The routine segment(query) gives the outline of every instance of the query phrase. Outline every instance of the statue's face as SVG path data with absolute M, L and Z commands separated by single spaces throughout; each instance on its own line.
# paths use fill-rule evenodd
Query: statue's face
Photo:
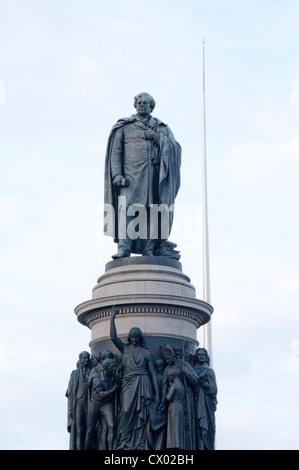
M 145 117 L 150 115 L 152 110 L 151 111 L 151 107 L 150 98 L 149 97 L 145 95 L 142 95 L 137 99 L 136 104 L 136 110 L 138 115 L 142 117 Z
M 88 366 L 90 360 L 90 356 L 89 353 L 83 353 L 80 358 L 80 361 L 83 366 Z
M 92 355 L 90 359 L 91 363 L 92 368 L 93 367 L 96 367 L 99 361 L 99 357 L 95 355 Z
M 114 361 L 108 358 L 104 360 L 102 365 L 106 372 L 111 373 L 113 369 L 114 363 Z
M 140 336 L 138 332 L 132 332 L 130 335 L 130 340 L 132 345 L 139 345 L 140 343 Z
M 162 360 L 157 360 L 156 362 L 156 366 L 157 370 L 159 373 L 163 372 L 164 368 L 164 361 Z
M 168 377 L 169 382 L 172 383 L 173 383 L 175 377 L 174 374 L 169 374 Z
M 164 357 L 167 364 L 169 365 L 173 365 L 175 362 L 175 358 L 176 356 L 170 352 L 167 352 Z
M 206 355 L 204 351 L 198 350 L 196 353 L 195 357 L 196 357 L 197 362 L 202 363 L 206 361 Z
M 168 377 L 169 382 L 172 383 L 173 383 L 176 377 L 178 377 L 178 373 L 177 369 L 171 368 L 170 368 L 167 375 Z
M 130 344 L 135 346 L 141 344 L 141 336 L 142 334 L 140 329 L 135 327 L 134 327 L 130 330 L 129 335 Z
M 101 357 L 102 361 L 103 361 L 108 358 L 113 360 L 114 358 L 113 353 L 110 351 L 108 350 L 103 352 Z

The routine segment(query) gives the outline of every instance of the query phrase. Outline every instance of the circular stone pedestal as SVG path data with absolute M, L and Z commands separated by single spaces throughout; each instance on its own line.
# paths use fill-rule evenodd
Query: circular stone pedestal
M 92 299 L 77 306 L 75 312 L 79 322 L 91 329 L 91 340 L 90 345 L 92 354 L 106 349 L 115 350 L 110 338 L 110 316 L 113 306 L 120 311 L 115 320 L 118 335 L 125 343 L 131 327 L 140 327 L 147 346 L 155 357 L 159 357 L 159 347 L 165 343 L 167 343 L 178 351 L 183 349 L 187 341 L 189 351 L 193 353 L 198 345 L 197 336 L 197 329 L 209 321 L 213 310 L 212 306 L 196 298 L 195 288 L 191 285 L 190 280 L 182 271 L 181 263 L 171 258 L 136 256 L 134 257 L 124 258 L 107 263 L 105 273 L 98 279 L 97 284 L 93 289 Z

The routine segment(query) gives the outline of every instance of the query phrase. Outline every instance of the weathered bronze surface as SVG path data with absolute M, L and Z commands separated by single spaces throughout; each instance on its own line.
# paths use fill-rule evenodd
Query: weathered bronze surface
M 187 450 L 213 450 L 215 446 L 215 415 L 217 404 L 217 387 L 215 374 L 210 366 L 207 350 L 197 347 L 196 330 L 210 320 L 213 307 L 196 299 L 195 290 L 188 277 L 184 275 L 175 244 L 168 239 L 173 223 L 173 207 L 180 185 L 181 148 L 167 125 L 151 115 L 155 105 L 153 98 L 144 92 L 135 97 L 136 114 L 118 121 L 109 135 L 105 164 L 105 234 L 113 236 L 119 250 L 106 265 L 105 273 L 93 290 L 93 299 L 77 306 L 78 321 L 92 329 L 91 354 L 85 351 L 80 353 L 76 368 L 71 374 L 66 394 L 68 401 L 68 428 L 71 450 Z M 158 207 L 159 218 L 152 218 L 152 209 Z M 134 325 L 139 322 L 144 333 Z M 119 320 L 119 335 L 115 326 Z M 131 254 L 143 255 L 130 257 Z
M 112 257 L 115 259 L 129 256 L 133 253 L 151 256 L 167 256 L 179 259 L 179 253 L 175 250 L 176 245 L 168 241 L 168 237 L 172 228 L 174 204 L 180 185 L 181 147 L 176 141 L 172 132 L 166 124 L 151 115 L 155 105 L 154 99 L 146 93 L 141 93 L 135 97 L 134 105 L 137 113 L 130 117 L 121 119 L 114 125 L 108 139 L 105 166 L 105 223 L 104 233 L 113 236 L 118 245 L 118 252 Z
M 198 348 L 193 356 L 185 345 L 178 343 L 176 349 L 166 344 L 160 347 L 160 357 L 156 359 L 148 348 L 139 328 L 131 328 L 128 334 L 127 343 L 118 338 L 115 320 L 119 310 L 113 309 L 111 317 L 111 341 L 119 352 L 119 356 L 106 349 L 99 357 L 91 357 L 85 352 L 81 353 L 77 369 L 72 372 L 68 388 L 70 449 L 77 450 L 161 450 L 171 449 L 192 450 L 213 450 L 215 443 L 215 413 L 217 405 L 217 387 L 215 374 L 209 365 L 209 359 L 206 349 Z

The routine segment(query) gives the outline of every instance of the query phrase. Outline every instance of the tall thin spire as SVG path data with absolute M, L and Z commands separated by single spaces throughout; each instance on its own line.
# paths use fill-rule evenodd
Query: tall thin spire
M 207 173 L 206 150 L 206 114 L 205 91 L 205 42 L 203 38 L 203 300 L 209 304 L 211 303 L 210 282 L 209 248 L 208 218 L 207 186 Z M 204 325 L 204 346 L 207 350 L 211 360 L 212 365 L 212 341 L 211 320 L 208 324 Z

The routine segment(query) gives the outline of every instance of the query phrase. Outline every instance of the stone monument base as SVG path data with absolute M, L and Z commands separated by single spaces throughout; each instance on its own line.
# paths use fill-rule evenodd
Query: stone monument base
M 159 349 L 161 345 L 167 343 L 179 353 L 187 349 L 193 354 L 198 346 L 197 335 L 197 330 L 210 320 L 213 310 L 212 306 L 196 298 L 196 292 L 189 279 L 183 272 L 181 263 L 174 259 L 156 256 L 135 256 L 111 261 L 106 264 L 105 272 L 98 280 L 92 292 L 92 299 L 82 303 L 76 307 L 75 311 L 78 321 L 92 330 L 90 346 L 92 355 L 108 349 L 118 354 L 110 339 L 110 318 L 111 312 L 114 307 L 120 311 L 116 319 L 116 325 L 119 338 L 126 342 L 131 327 L 137 327 L 141 329 L 147 346 L 155 358 L 159 358 Z

